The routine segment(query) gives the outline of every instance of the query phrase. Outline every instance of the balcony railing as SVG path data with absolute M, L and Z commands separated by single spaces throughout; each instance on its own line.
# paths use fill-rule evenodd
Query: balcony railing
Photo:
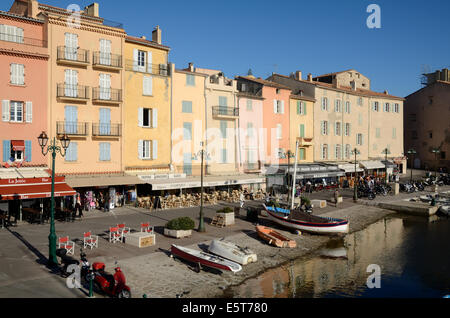
M 121 135 L 121 125 L 119 124 L 111 124 L 97 123 L 93 123 L 92 126 L 92 135 L 95 136 L 103 136 L 120 137 Z
M 66 121 L 62 122 L 57 122 L 57 134 L 60 135 L 66 134 L 68 135 L 83 136 L 87 136 L 88 134 L 88 123 L 80 122 L 73 122 Z
M 98 52 L 94 52 L 93 61 L 93 65 L 96 66 L 100 66 L 116 68 L 122 68 L 122 55 L 113 54 L 109 53 Z
M 213 116 L 239 116 L 239 108 L 228 107 L 224 106 L 213 106 L 212 110 L 213 112 Z
M 74 85 L 64 84 L 58 84 L 57 87 L 57 97 L 60 98 L 86 99 L 85 100 L 89 99 L 89 87 L 87 86 Z
M 47 47 L 47 42 L 43 40 L 33 38 L 29 38 L 21 36 L 13 35 L 5 33 L 0 33 L 0 41 L 14 42 L 15 43 L 26 45 L 41 47 Z
M 96 87 L 94 88 L 93 89 L 93 94 L 92 99 L 96 101 L 113 102 L 122 102 L 122 90 L 120 89 L 104 88 L 100 87 Z
M 163 76 L 169 76 L 169 66 L 166 64 L 151 64 L 146 62 L 142 63 L 137 62 L 139 61 L 130 60 L 126 60 L 125 63 L 125 69 L 128 71 L 133 71 L 146 73 Z
M 88 64 L 90 63 L 89 56 L 89 51 L 87 50 L 77 48 L 73 48 L 64 46 L 61 46 L 57 48 L 57 60 L 59 61 L 72 62 L 84 64 Z
M 252 163 L 248 162 L 244 162 L 244 164 L 243 166 L 245 171 L 256 170 L 260 170 L 261 167 L 260 162 L 260 161 Z

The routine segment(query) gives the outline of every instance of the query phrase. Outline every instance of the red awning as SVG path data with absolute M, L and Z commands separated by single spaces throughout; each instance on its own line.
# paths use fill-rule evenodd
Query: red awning
M 0 181 L 0 190 L 1 200 L 27 199 L 44 198 L 51 197 L 51 178 L 23 178 L 21 179 L 8 179 Z M 77 192 L 65 183 L 64 177 L 56 177 L 55 182 L 54 197 L 75 195 Z
M 11 142 L 12 146 L 12 150 L 15 151 L 24 151 L 25 149 L 24 141 L 22 140 L 12 140 Z

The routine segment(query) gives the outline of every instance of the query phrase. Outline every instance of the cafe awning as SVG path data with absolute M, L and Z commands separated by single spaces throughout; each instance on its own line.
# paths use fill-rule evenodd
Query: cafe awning
M 394 163 L 390 161 L 387 161 L 383 160 L 382 163 L 388 168 L 394 168 L 398 166 Z
M 385 169 L 385 166 L 381 161 L 377 160 L 373 160 L 369 161 L 361 161 L 359 162 L 362 167 L 367 170 L 381 169 Z
M 116 186 L 129 185 L 144 184 L 145 182 L 136 176 L 130 175 L 74 175 L 72 176 L 66 176 L 66 180 L 67 184 L 74 188 L 87 187 L 95 187 Z
M 342 164 L 338 165 L 339 169 L 341 169 L 345 171 L 347 173 L 354 173 L 355 171 L 355 164 L 348 163 L 346 164 Z M 362 172 L 364 171 L 357 163 L 356 168 L 356 172 Z
M 345 176 L 345 171 L 341 170 L 335 165 L 330 165 L 312 164 L 310 165 L 299 165 L 297 168 L 296 179 L 306 179 L 325 178 Z M 294 170 L 293 168 L 288 170 L 289 174 L 293 175 Z
M 0 192 L 1 200 L 30 199 L 43 198 L 47 198 L 51 197 L 51 178 L 18 178 L 14 179 L 4 179 L 0 180 Z M 55 182 L 54 195 L 55 197 L 75 195 L 76 191 L 66 184 L 64 177 L 55 177 Z
M 15 151 L 24 151 L 25 149 L 25 145 L 23 140 L 12 140 L 11 142 L 12 146 L 12 150 Z

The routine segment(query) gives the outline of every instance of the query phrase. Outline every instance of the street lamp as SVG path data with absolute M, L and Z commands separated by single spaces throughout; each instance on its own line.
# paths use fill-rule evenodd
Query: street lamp
M 355 156 L 355 161 L 354 165 L 355 169 L 354 189 L 354 194 L 353 198 L 354 202 L 357 202 L 358 198 L 357 193 L 357 172 L 356 168 L 357 164 L 356 156 L 361 153 L 360 152 L 356 147 L 351 151 Z
M 289 176 L 290 163 L 290 159 L 295 157 L 295 152 L 294 154 L 291 150 L 287 150 L 287 152 L 282 154 L 282 158 L 284 159 L 287 158 L 288 160 L 288 164 L 287 173 Z M 288 191 L 288 203 L 290 199 L 290 191 Z M 287 182 L 288 186 L 290 183 L 289 180 L 286 181 L 289 181 Z M 294 180 L 294 184 L 295 186 L 295 182 Z M 289 186 L 288 187 L 289 190 Z
M 388 148 L 385 148 L 382 152 L 382 154 L 385 154 L 385 182 L 387 186 L 388 181 L 387 164 L 387 155 L 392 153 L 390 151 Z
M 437 178 L 437 154 L 440 153 L 440 148 L 434 148 L 430 151 L 435 154 L 435 178 Z
M 198 156 L 201 156 L 201 201 L 199 217 L 199 221 L 198 232 L 206 232 L 205 228 L 203 216 L 203 166 L 204 158 L 205 156 L 207 160 L 209 159 L 209 155 L 203 148 L 203 142 L 199 142 L 202 149 L 196 154 L 194 154 L 194 158 L 196 161 Z
M 407 154 L 411 155 L 411 164 L 410 169 L 411 167 L 411 172 L 410 183 L 412 183 L 412 172 L 414 160 L 414 155 L 418 152 L 414 151 L 416 150 L 412 148 L 408 150 Z
M 54 137 L 52 142 L 48 146 L 47 145 L 49 139 L 46 133 L 42 132 L 38 138 L 38 142 L 41 148 L 42 153 L 45 157 L 50 151 L 52 155 L 52 164 L 51 203 L 51 215 L 49 240 L 49 253 L 48 266 L 51 267 L 57 265 L 58 263 L 56 256 L 56 238 L 54 218 L 54 211 L 55 207 L 54 200 L 54 189 L 55 167 L 55 163 L 56 153 L 60 153 L 64 157 L 66 153 L 68 146 L 69 148 L 70 140 L 65 133 L 60 141 L 62 148 L 56 144 L 56 138 Z M 44 148 L 47 146 L 45 151 Z

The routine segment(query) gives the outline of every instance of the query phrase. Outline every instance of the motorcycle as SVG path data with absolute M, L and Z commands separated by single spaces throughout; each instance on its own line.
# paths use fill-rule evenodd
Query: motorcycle
M 375 185 L 374 189 L 376 194 L 380 194 L 384 196 L 387 196 L 388 192 L 387 188 L 385 186 L 381 185 Z
M 61 258 L 61 263 L 62 267 L 60 269 L 60 275 L 65 278 L 72 274 L 72 272 L 68 272 L 67 270 L 69 265 L 79 265 L 79 261 L 67 255 L 67 250 L 63 248 L 61 248 L 56 250 L 56 255 Z
M 92 264 L 92 271 L 94 275 L 94 286 L 97 292 L 103 292 L 110 296 L 120 298 L 131 298 L 131 292 L 130 287 L 126 285 L 126 281 L 125 276 L 119 267 L 115 268 L 115 275 L 105 272 L 105 264 L 101 262 L 96 262 Z
M 368 187 L 359 187 L 358 190 L 358 197 L 366 197 L 370 200 L 372 200 L 376 198 L 376 194 L 375 191 Z

